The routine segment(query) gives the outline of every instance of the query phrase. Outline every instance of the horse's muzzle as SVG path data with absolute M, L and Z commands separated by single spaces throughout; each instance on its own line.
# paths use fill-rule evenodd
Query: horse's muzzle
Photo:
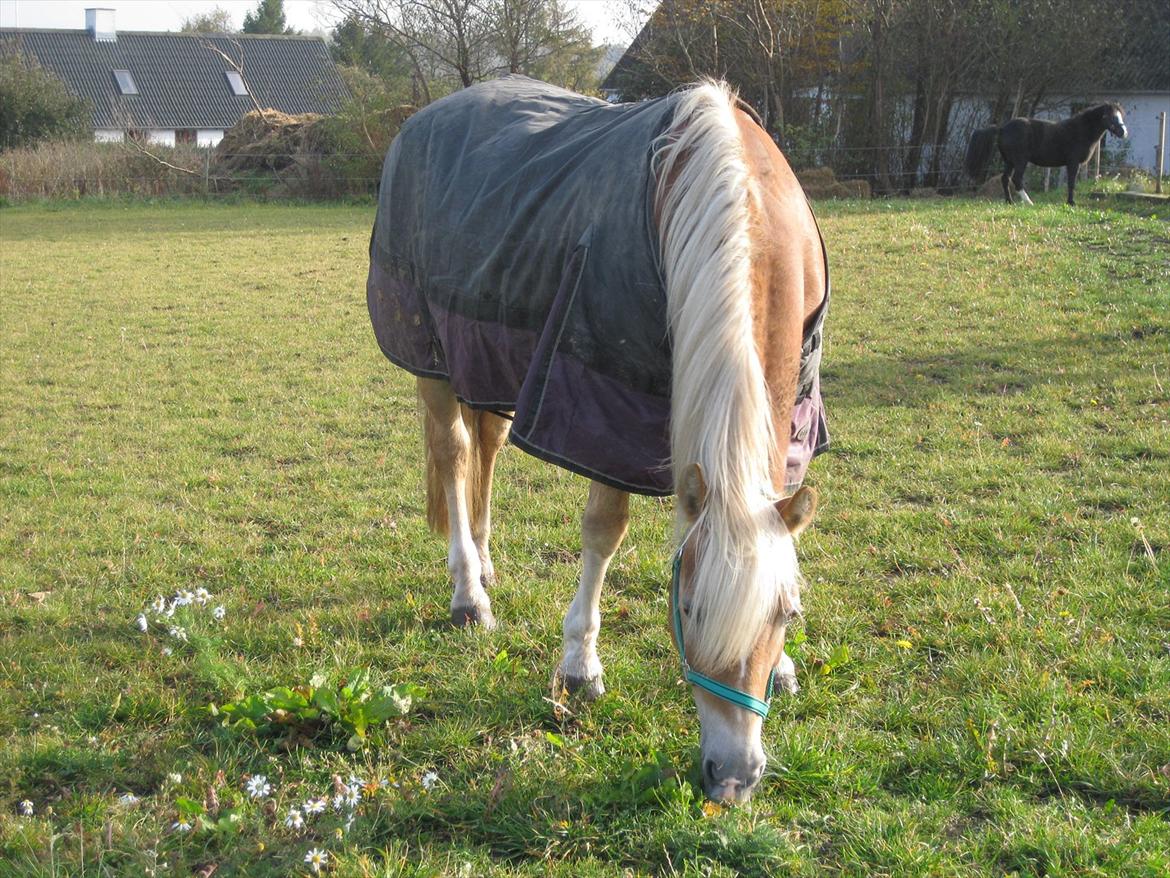
M 1128 131 L 1125 125 L 1121 124 L 1122 125 L 1110 125 L 1109 128 L 1110 133 L 1119 138 L 1124 139 L 1128 137 Z

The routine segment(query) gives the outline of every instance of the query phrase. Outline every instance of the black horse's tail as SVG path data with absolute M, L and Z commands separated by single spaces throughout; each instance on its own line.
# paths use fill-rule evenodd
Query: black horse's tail
M 998 136 L 998 128 L 993 126 L 976 130 L 971 136 L 965 158 L 965 168 L 968 175 L 978 183 L 982 183 L 990 157 Z

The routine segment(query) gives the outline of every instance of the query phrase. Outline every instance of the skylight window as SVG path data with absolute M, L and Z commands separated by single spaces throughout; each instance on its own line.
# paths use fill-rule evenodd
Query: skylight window
M 248 95 L 248 90 L 239 72 L 233 70 L 231 71 L 224 71 L 234 96 L 244 96 Z
M 139 94 L 137 86 L 129 70 L 114 70 L 113 73 L 116 79 L 121 95 L 135 95 Z

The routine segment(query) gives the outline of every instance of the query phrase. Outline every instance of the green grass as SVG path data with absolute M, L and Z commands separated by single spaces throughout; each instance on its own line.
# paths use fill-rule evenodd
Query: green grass
M 631 533 L 612 567 L 602 602 L 607 695 L 558 723 L 543 698 L 559 652 L 561 616 L 574 591 L 584 481 L 506 448 L 497 481 L 494 609 L 503 625 L 494 633 L 450 630 L 444 544 L 424 530 L 419 427 L 411 379 L 381 358 L 368 326 L 363 290 L 372 206 L 110 204 L 9 208 L 0 215 L 0 876 L 188 874 L 213 863 L 217 877 L 301 874 L 309 847 L 329 850 L 335 875 L 1165 875 L 1170 867 L 1170 243 L 1164 222 L 1094 208 L 936 200 L 821 204 L 835 287 L 822 377 L 835 449 L 812 465 L 809 480 L 823 495 L 819 520 L 802 542 L 807 636 L 796 659 L 803 692 L 777 703 L 764 731 L 770 771 L 749 807 L 705 809 L 689 780 L 699 727 L 666 632 L 669 503 L 635 498 Z M 428 692 L 407 719 L 391 722 L 380 746 L 353 754 L 328 736 L 287 744 L 220 729 L 203 706 L 353 668 L 369 668 L 377 682 L 421 684 Z M 370 796 L 347 834 L 329 817 L 301 835 L 282 826 L 287 809 L 353 772 L 397 784 Z M 202 586 L 227 610 L 222 626 L 200 611 L 185 645 L 136 630 L 134 618 L 155 596 Z M 186 835 L 171 832 L 180 798 L 202 803 L 209 790 L 239 820 Z M 275 811 L 244 796 L 249 774 L 270 778 Z

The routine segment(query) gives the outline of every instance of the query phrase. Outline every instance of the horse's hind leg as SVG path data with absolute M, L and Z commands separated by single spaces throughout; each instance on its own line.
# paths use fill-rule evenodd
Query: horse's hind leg
M 1011 205 L 1012 199 L 1009 186 L 1009 181 L 1013 167 L 1011 162 L 1005 162 L 1005 165 L 1001 180 L 1003 190 L 1006 202 Z
M 579 692 L 584 698 L 593 699 L 603 694 L 602 667 L 595 648 L 600 626 L 600 593 L 607 567 L 625 535 L 628 521 L 628 494 L 597 482 L 591 482 L 589 497 L 582 521 L 582 569 L 579 588 L 563 622 L 563 659 L 554 678 L 554 700 L 561 694 L 558 679 L 569 692 Z
M 1068 191 L 1067 204 L 1071 206 L 1075 206 L 1075 201 L 1074 197 L 1076 180 L 1080 167 L 1078 163 L 1072 163 L 1066 166 L 1067 185 Z
M 511 425 L 510 421 L 491 412 L 481 411 L 476 413 L 477 420 L 476 442 L 479 461 L 478 479 L 472 486 L 472 511 L 471 532 L 481 564 L 481 583 L 485 588 L 494 583 L 495 577 L 489 550 L 489 542 L 491 527 L 491 496 L 496 456 L 506 441 Z
M 448 565 L 454 584 L 454 591 L 450 607 L 452 622 L 459 626 L 476 623 L 493 628 L 495 622 L 482 580 L 483 568 L 472 531 L 472 492 L 468 489 L 478 483 L 479 458 L 477 419 L 479 414 L 460 404 L 447 381 L 419 377 L 418 390 L 425 407 L 425 437 L 427 457 L 427 506 L 428 522 L 436 531 L 447 534 L 449 540 Z

